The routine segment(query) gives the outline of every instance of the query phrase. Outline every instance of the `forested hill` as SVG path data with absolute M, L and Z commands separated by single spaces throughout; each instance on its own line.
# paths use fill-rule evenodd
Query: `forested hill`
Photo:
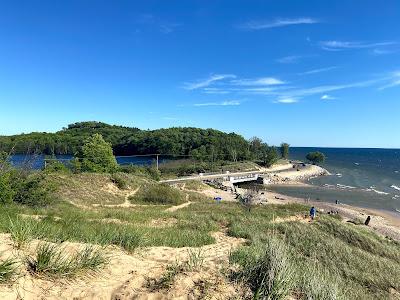
M 56 133 L 40 133 L 36 132 L 32 133 L 9 136 L 0 136 L 0 151 L 13 151 L 13 153 L 41 153 L 49 155 L 56 154 L 74 154 L 78 152 L 84 141 L 87 137 L 95 133 L 100 133 L 104 139 L 112 144 L 115 155 L 125 155 L 154 153 L 184 155 L 193 155 L 201 158 L 202 156 L 213 155 L 221 159 L 245 159 L 250 155 L 249 144 L 241 135 L 233 133 L 226 133 L 212 129 L 204 129 L 188 127 L 175 127 L 166 129 L 150 130 L 142 130 L 135 128 L 111 125 L 99 122 L 80 122 L 69 125 Z

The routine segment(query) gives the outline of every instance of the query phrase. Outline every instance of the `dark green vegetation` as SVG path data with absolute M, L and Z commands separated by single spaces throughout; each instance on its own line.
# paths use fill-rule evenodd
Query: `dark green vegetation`
M 250 155 L 247 141 L 242 137 L 234 133 L 227 134 L 217 130 L 210 129 L 188 128 L 174 128 L 154 130 L 143 130 L 120 126 L 114 126 L 99 122 L 83 122 L 70 125 L 62 130 L 55 133 L 34 133 L 0 137 L 0 151 L 13 152 L 22 154 L 38 152 L 50 155 L 55 154 L 74 154 L 80 151 L 84 140 L 96 133 L 101 134 L 106 141 L 112 144 L 115 155 L 124 155 L 158 153 L 180 155 L 192 155 L 198 159 L 206 158 L 213 155 L 215 159 L 223 159 L 242 160 L 246 158 Z
M 306 159 L 313 163 L 313 164 L 317 164 L 322 163 L 325 161 L 325 155 L 323 153 L 316 151 L 318 152 L 311 152 L 306 155 Z
M 0 151 L 19 154 L 34 153 L 41 153 L 49 155 L 60 154 L 80 154 L 84 141 L 95 134 L 101 134 L 105 141 L 111 144 L 115 155 L 152 154 L 156 153 L 180 156 L 189 156 L 198 161 L 207 161 L 212 163 L 218 161 L 240 161 L 253 159 L 265 161 L 267 145 L 257 138 L 249 142 L 239 135 L 234 133 L 226 133 L 212 129 L 204 129 L 188 127 L 177 127 L 165 129 L 149 130 L 110 125 L 99 122 L 79 122 L 71 125 L 55 133 L 33 133 L 10 136 L 0 136 Z
M 144 204 L 151 204 L 172 205 L 178 205 L 183 203 L 185 199 L 184 195 L 177 190 L 167 185 L 161 184 L 146 184 L 144 187 L 140 188 L 138 192 L 133 196 L 128 199 L 133 203 Z
M 30 170 L 20 169 L 16 169 L 10 166 L 5 153 L 0 152 L 0 204 L 12 203 L 12 202 L 34 206 L 37 205 L 42 206 L 48 204 L 50 200 L 49 193 L 52 189 L 52 186 L 44 183 L 45 174 L 41 172 L 31 172 Z
M 80 153 L 78 157 L 82 158 L 79 160 L 76 158 L 74 162 L 76 170 L 90 172 L 96 172 L 103 173 L 101 172 L 112 173 L 118 170 L 118 165 L 115 156 L 114 157 L 111 143 L 106 142 L 100 134 L 95 134 L 89 137 L 85 140 Z
M 289 158 L 289 149 L 290 145 L 287 143 L 282 143 L 280 147 L 280 151 L 281 155 L 282 158 L 287 159 Z

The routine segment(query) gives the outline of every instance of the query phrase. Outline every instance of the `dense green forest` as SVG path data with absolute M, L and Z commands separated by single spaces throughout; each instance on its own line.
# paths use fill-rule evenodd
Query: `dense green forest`
M 0 151 L 24 154 L 29 153 L 42 153 L 47 155 L 60 154 L 76 154 L 81 148 L 85 140 L 95 133 L 101 134 L 107 142 L 111 143 L 115 155 L 127 155 L 157 153 L 179 155 L 191 155 L 198 159 L 206 159 L 211 156 L 215 159 L 229 160 L 233 161 L 262 158 L 266 154 L 267 145 L 257 138 L 248 141 L 240 135 L 233 133 L 226 133 L 213 129 L 204 129 L 188 127 L 175 127 L 166 129 L 148 130 L 112 125 L 93 121 L 75 123 L 55 133 L 33 133 L 8 136 L 0 136 Z

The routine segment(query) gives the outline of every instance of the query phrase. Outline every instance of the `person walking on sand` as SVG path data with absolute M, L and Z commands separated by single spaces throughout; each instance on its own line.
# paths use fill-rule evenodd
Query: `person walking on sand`
M 310 209 L 310 216 L 311 220 L 315 220 L 314 219 L 316 215 L 316 210 L 314 206 Z

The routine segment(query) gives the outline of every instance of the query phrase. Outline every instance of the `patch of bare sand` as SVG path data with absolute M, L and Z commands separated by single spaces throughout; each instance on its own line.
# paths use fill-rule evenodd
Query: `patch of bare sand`
M 234 287 L 226 281 L 219 270 L 228 263 L 228 257 L 231 250 L 242 244 L 245 240 L 226 236 L 226 232 L 217 232 L 212 234 L 216 240 L 215 244 L 200 247 L 204 254 L 204 264 L 200 271 L 180 273 L 172 289 L 148 292 L 146 283 L 148 277 L 160 278 L 168 265 L 177 261 L 189 261 L 189 250 L 198 248 L 186 248 L 152 247 L 143 249 L 133 254 L 129 254 L 116 247 L 109 247 L 105 248 L 110 258 L 110 262 L 106 269 L 93 276 L 80 278 L 73 280 L 46 280 L 35 277 L 28 273 L 21 259 L 19 275 L 13 284 L 8 286 L 0 286 L 0 299 L 106 299 L 203 299 L 211 292 L 210 299 L 226 299 L 228 295 L 236 293 Z M 1 258 L 4 258 L 4 252 L 13 253 L 12 242 L 9 234 L 0 234 L 0 250 Z M 62 244 L 66 253 L 72 253 L 77 249 L 84 246 L 83 244 L 66 242 Z M 34 241 L 29 244 L 30 253 L 38 245 L 39 241 Z
M 33 219 L 39 221 L 40 221 L 46 218 L 47 217 L 49 216 L 45 215 L 33 215 L 23 214 L 19 214 L 19 216 L 25 219 Z M 62 219 L 61 218 L 57 216 L 55 216 L 53 217 L 52 218 L 57 221 Z
M 291 216 L 284 218 L 282 218 L 278 217 L 273 220 L 273 223 L 277 223 L 290 222 L 294 221 L 304 223 L 311 223 L 312 221 L 309 217 L 302 215 L 304 216 L 298 215 L 293 215 L 295 216 Z
M 151 226 L 154 227 L 169 227 L 174 225 L 178 223 L 178 220 L 175 218 L 162 218 L 158 219 L 153 219 L 150 223 Z
M 173 212 L 186 207 L 190 205 L 193 202 L 187 201 L 189 202 L 186 202 L 180 205 L 174 206 L 171 207 L 166 209 L 165 211 L 168 212 Z
M 88 219 L 88 221 L 95 222 L 99 222 L 107 224 L 113 223 L 111 224 L 128 225 L 130 224 L 130 223 L 126 221 L 123 221 L 119 219 L 111 218 L 106 218 L 102 219 Z

